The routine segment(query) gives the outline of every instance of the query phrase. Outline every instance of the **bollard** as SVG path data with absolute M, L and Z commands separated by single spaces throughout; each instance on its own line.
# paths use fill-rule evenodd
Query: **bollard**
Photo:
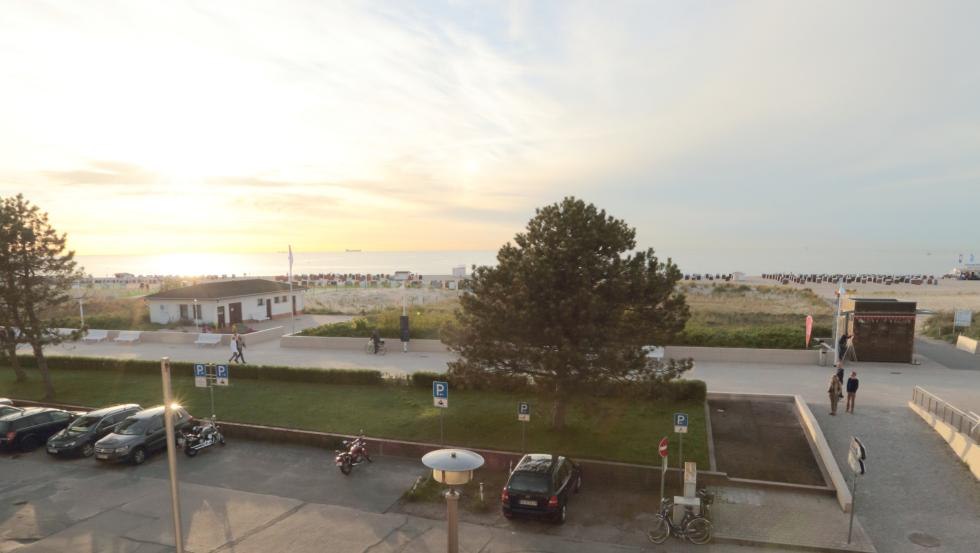
M 479 484 L 479 496 L 480 502 L 481 504 L 485 503 L 484 494 L 484 485 L 482 481 Z

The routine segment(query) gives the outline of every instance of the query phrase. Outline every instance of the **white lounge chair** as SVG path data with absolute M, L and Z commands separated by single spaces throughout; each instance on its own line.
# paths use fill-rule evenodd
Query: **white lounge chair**
M 663 360 L 665 356 L 665 348 L 662 346 L 647 346 L 647 357 L 658 360 Z
M 83 338 L 83 342 L 94 343 L 108 340 L 108 330 L 96 329 L 90 329 Z
M 140 341 L 141 331 L 136 331 L 129 330 L 125 331 L 120 331 L 118 336 L 113 340 L 118 343 L 135 343 Z
M 206 345 L 215 346 L 220 344 L 222 339 L 222 335 L 214 333 L 200 333 L 197 339 L 194 343 L 197 345 Z

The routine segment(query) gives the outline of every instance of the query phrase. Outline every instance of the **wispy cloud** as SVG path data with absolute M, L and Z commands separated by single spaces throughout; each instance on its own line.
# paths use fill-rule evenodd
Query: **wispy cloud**
M 127 233 L 139 233 L 138 220 L 162 216 L 175 234 L 197 232 L 197 223 L 235 227 L 255 247 L 296 234 L 314 235 L 308 249 L 335 246 L 338 240 L 398 249 L 398 240 L 425 237 L 433 248 L 469 239 L 470 247 L 494 247 L 510 238 L 536 206 L 577 193 L 638 225 L 640 241 L 675 246 L 709 243 L 722 236 L 727 248 L 780 241 L 771 230 L 785 224 L 821 228 L 827 215 L 812 205 L 845 196 L 850 203 L 886 205 L 904 213 L 931 187 L 954 187 L 957 200 L 930 196 L 931 206 L 911 223 L 938 240 L 963 234 L 962 213 L 980 201 L 980 133 L 979 39 L 974 28 L 980 5 L 968 2 L 897 2 L 884 7 L 874 2 L 785 3 L 649 2 L 368 3 L 334 4 L 298 0 L 282 4 L 124 4 L 19 3 L 6 6 L 0 25 L 0 193 L 34 190 L 79 245 L 99 252 L 122 247 L 92 234 L 90 222 L 108 203 L 120 214 Z M 899 233 L 911 224 L 882 211 L 873 218 L 843 218 L 833 231 L 857 241 Z M 706 233 L 676 235 L 700 218 Z M 216 233 L 203 247 L 223 249 L 226 238 Z M 78 195 L 48 194 L 69 185 Z M 384 230 L 396 222 L 411 229 Z

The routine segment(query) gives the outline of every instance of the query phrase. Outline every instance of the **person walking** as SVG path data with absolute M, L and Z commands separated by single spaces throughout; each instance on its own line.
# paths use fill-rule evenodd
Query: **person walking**
M 857 378 L 856 371 L 852 371 L 851 374 L 846 383 L 847 399 L 845 408 L 846 412 L 853 414 L 854 412 L 854 406 L 855 398 L 859 385 L 859 379 Z
M 243 336 L 239 334 L 236 340 L 239 359 L 241 363 L 246 363 L 246 360 L 244 358 L 244 350 L 246 346 L 245 341 Z
M 238 347 L 238 335 L 236 331 L 231 338 L 230 343 L 230 348 L 232 354 L 228 362 L 230 363 L 236 361 L 240 360 L 240 355 Z
M 835 416 L 841 393 L 841 382 L 837 375 L 836 371 L 832 376 L 828 392 L 831 405 L 831 410 L 830 415 Z
M 843 364 L 847 349 L 848 341 L 850 336 L 846 332 L 840 336 L 838 343 L 837 351 L 838 357 L 838 366 L 843 368 Z

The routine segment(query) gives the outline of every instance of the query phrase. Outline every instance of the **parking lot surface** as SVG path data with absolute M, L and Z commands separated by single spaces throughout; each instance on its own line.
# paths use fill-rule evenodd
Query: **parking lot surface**
M 374 463 L 356 467 L 352 476 L 344 476 L 332 465 L 330 452 L 314 448 L 234 441 L 224 448 L 206 450 L 193 459 L 178 455 L 185 549 L 191 553 L 219 552 L 250 553 L 282 551 L 293 553 L 370 552 L 432 553 L 445 551 L 445 522 L 439 509 L 430 517 L 406 515 L 396 508 L 399 497 L 425 469 L 417 460 L 379 457 Z M 0 453 L 0 552 L 28 553 L 162 553 L 174 551 L 174 547 L 165 454 L 156 454 L 141 466 L 100 464 L 91 459 L 58 459 L 40 450 L 25 454 Z M 628 535 L 615 525 L 595 526 L 573 521 L 563 527 L 517 522 L 497 526 L 463 523 L 460 531 L 462 551 L 477 553 L 552 552 L 556 553 L 631 552 L 648 551 L 669 552 L 758 553 L 760 549 L 718 544 L 696 549 L 678 542 L 647 548 L 642 535 L 632 528 Z

